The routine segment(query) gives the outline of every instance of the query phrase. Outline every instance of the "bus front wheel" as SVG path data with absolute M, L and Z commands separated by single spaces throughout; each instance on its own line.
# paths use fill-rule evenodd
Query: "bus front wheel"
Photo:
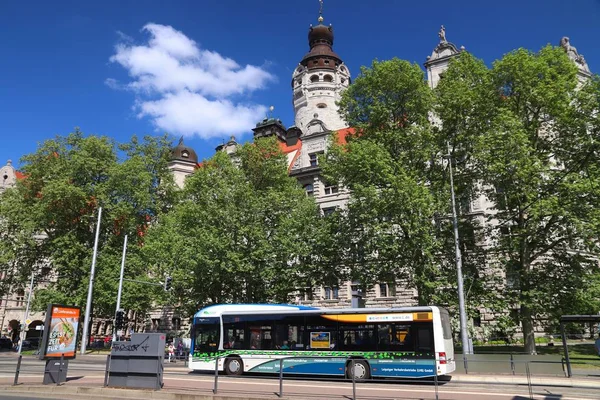
M 354 360 L 354 367 L 352 367 L 352 362 L 347 363 L 346 373 L 348 378 L 351 379 L 354 375 L 354 379 L 357 380 L 370 379 L 370 371 L 369 366 L 367 362 L 362 360 Z
M 243 362 L 240 357 L 236 357 L 232 358 L 228 358 L 226 361 L 225 367 L 225 371 L 227 375 L 240 375 L 243 373 L 244 365 L 243 367 Z

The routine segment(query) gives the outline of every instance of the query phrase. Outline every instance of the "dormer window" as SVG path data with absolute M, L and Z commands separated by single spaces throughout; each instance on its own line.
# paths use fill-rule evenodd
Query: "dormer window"
M 320 103 L 316 105 L 318 106 L 316 107 L 321 108 L 325 108 L 328 106 L 324 103 Z
M 181 156 L 184 158 L 189 158 L 189 152 L 185 150 L 183 152 L 182 150 Z
M 330 63 L 330 61 L 328 60 L 326 60 L 324 61 L 325 65 L 329 65 Z

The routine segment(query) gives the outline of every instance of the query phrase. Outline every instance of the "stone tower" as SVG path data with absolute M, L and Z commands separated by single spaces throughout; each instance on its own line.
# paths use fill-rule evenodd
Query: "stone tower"
M 181 137 L 177 146 L 172 149 L 171 158 L 168 164 L 168 167 L 174 177 L 175 182 L 181 189 L 184 186 L 186 177 L 192 174 L 195 170 L 198 164 L 198 158 L 196 152 L 191 148 L 185 145 L 183 141 L 183 137 Z
M 427 60 L 424 65 L 427 71 L 427 77 L 429 85 L 432 89 L 436 87 L 444 71 L 448 69 L 449 63 L 451 59 L 457 56 L 460 52 L 464 51 L 464 46 L 459 49 L 452 43 L 447 40 L 444 26 L 442 25 L 438 34 L 439 38 L 439 42 L 433 51 L 431 55 L 427 57 Z
M 305 55 L 293 73 L 291 85 L 293 94 L 293 101 L 295 116 L 295 124 L 304 134 L 318 121 L 324 125 L 327 130 L 334 131 L 346 127 L 345 123 L 338 113 L 336 102 L 340 100 L 341 93 L 350 83 L 350 72 L 338 55 L 332 49 L 334 38 L 333 27 L 323 25 L 323 18 L 320 14 L 317 26 L 310 26 L 308 35 L 308 39 L 310 51 Z

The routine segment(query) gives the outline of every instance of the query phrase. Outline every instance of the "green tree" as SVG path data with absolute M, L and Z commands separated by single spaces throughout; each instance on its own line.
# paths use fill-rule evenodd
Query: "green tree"
M 303 275 L 302 262 L 311 252 L 311 229 L 319 223 L 318 210 L 313 200 L 307 197 L 294 178 L 288 177 L 286 160 L 273 137 L 239 147 L 233 161 L 225 152 L 219 152 L 209 160 L 204 161 L 194 174 L 188 177 L 179 201 L 173 205 L 172 210 L 150 229 L 145 248 L 146 256 L 156 264 L 158 274 L 168 273 L 174 276 L 174 301 L 190 313 L 206 303 L 286 301 L 290 292 L 297 288 L 298 278 Z
M 599 176 L 597 172 L 597 112 L 600 108 L 597 79 L 593 79 L 578 87 L 577 68 L 561 49 L 548 46 L 535 53 L 522 49 L 507 54 L 486 72 L 481 65 L 474 67 L 473 60 L 467 56 L 452 64 L 439 85 L 440 106 L 439 110 L 442 128 L 456 144 L 456 149 L 469 153 L 468 172 L 463 185 L 478 188 L 495 206 L 486 223 L 488 260 L 492 266 L 497 266 L 507 279 L 501 293 L 509 306 L 517 308 L 525 339 L 525 350 L 535 353 L 534 322 L 554 316 L 553 311 L 578 308 L 571 302 L 581 299 L 578 304 L 585 305 L 587 297 L 579 295 L 592 287 L 597 273 L 598 215 Z
M 326 177 L 348 188 L 352 194 L 346 209 L 339 214 L 338 232 L 339 260 L 339 274 L 368 287 L 378 282 L 394 284 L 398 279 L 417 289 L 419 305 L 436 301 L 439 272 L 436 256 L 441 249 L 433 219 L 438 209 L 437 198 L 430 185 L 431 161 L 435 151 L 432 131 L 428 116 L 432 108 L 433 97 L 419 66 L 398 59 L 387 61 L 374 61 L 370 68 L 362 67 L 360 75 L 344 93 L 340 102 L 340 111 L 349 125 L 355 128 L 355 133 L 347 138 L 347 144 L 332 146 L 323 168 Z
M 35 253 L 35 257 L 24 258 L 26 253 L 15 254 L 10 258 L 26 271 L 41 265 L 47 266 L 41 279 L 48 283 L 36 292 L 34 307 L 42 311 L 49 301 L 85 306 L 98 211 L 99 206 L 103 208 L 94 290 L 93 310 L 95 316 L 112 316 L 114 312 L 124 234 L 129 235 L 126 275 L 148 280 L 145 266 L 139 257 L 146 230 L 169 205 L 174 185 L 167 167 L 170 144 L 167 136 L 159 138 L 147 137 L 141 142 L 136 137 L 119 148 L 124 154 L 123 160 L 119 159 L 115 143 L 107 137 L 87 136 L 77 130 L 72 134 L 45 141 L 35 153 L 24 156 L 22 160 L 25 179 L 3 197 L 0 219 L 23 228 L 11 237 L 20 247 Z M 134 288 L 124 291 L 123 307 L 145 313 L 152 303 L 151 292 Z M 12 215 L 10 210 L 17 210 L 18 214 Z

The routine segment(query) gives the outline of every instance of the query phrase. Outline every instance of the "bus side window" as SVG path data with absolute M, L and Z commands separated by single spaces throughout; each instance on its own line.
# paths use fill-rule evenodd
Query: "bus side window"
M 417 337 L 417 344 L 416 351 L 419 353 L 428 353 L 433 352 L 433 336 L 432 325 L 428 326 L 416 327 Z
M 390 350 L 390 346 L 392 334 L 391 326 L 388 324 L 379 324 L 378 327 L 378 344 L 377 349 L 380 351 L 386 351 Z

